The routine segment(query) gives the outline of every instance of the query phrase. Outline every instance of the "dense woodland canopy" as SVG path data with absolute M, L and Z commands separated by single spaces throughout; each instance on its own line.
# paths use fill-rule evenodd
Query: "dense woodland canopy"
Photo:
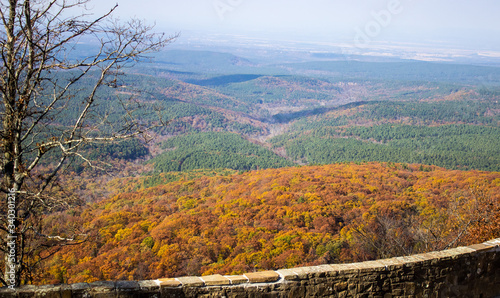
M 91 231 L 93 240 L 78 246 L 66 247 L 56 252 L 36 281 L 43 283 L 127 279 L 142 279 L 219 273 L 230 274 L 265 269 L 274 269 L 316 264 L 350 262 L 437 250 L 496 237 L 500 232 L 500 173 L 490 172 L 446 170 L 438 167 L 387 163 L 348 163 L 310 167 L 298 167 L 252 171 L 241 174 L 205 176 L 192 180 L 183 179 L 151 188 L 121 193 L 86 208 L 56 213 L 47 218 L 53 232 L 62 234 L 73 226 L 83 226 Z
M 156 171 L 160 172 L 183 171 L 197 169 L 213 169 L 226 168 L 238 170 L 252 170 L 261 168 L 275 168 L 294 165 L 293 163 L 267 149 L 245 140 L 239 135 L 232 133 L 218 133 L 206 132 L 208 133 L 191 134 L 170 139 L 163 143 L 163 149 L 167 149 L 167 151 L 151 160 L 155 167 Z

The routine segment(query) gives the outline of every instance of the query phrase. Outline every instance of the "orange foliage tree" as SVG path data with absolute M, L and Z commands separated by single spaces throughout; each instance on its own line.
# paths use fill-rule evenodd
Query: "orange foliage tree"
M 197 274 L 233 274 L 256 270 L 273 269 L 307 265 L 357 261 L 423 252 L 481 241 L 499 236 L 500 173 L 451 171 L 435 167 L 420 172 L 418 165 L 406 167 L 392 164 L 367 163 L 363 164 L 347 164 L 263 170 L 228 176 L 203 177 L 193 180 L 183 180 L 152 188 L 119 194 L 73 214 L 65 213 L 54 215 L 48 220 L 61 223 L 52 227 L 55 233 L 65 229 L 65 223 L 80 220 L 82 226 L 96 231 L 92 241 L 77 248 L 67 247 L 55 253 L 48 263 L 48 270 L 38 278 L 39 282 L 78 282 L 105 279 L 145 279 Z

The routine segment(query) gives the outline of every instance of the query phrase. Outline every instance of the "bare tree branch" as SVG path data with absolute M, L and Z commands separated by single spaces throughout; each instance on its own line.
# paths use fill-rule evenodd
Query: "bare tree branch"
M 107 143 L 134 137 L 144 133 L 151 128 L 140 124 L 133 117 L 133 109 L 122 103 L 122 120 L 109 126 L 108 113 L 100 113 L 98 109 L 101 99 L 100 95 L 105 88 L 112 87 L 121 68 L 132 65 L 161 49 L 174 40 L 176 36 L 170 37 L 152 32 L 153 28 L 136 19 L 123 23 L 111 18 L 118 6 L 111 7 L 107 13 L 94 17 L 88 10 L 83 12 L 90 0 L 0 0 L 0 44 L 0 94 L 2 102 L 0 109 L 0 169 L 2 176 L 0 191 L 15 198 L 16 217 L 15 221 L 16 253 L 16 282 L 20 284 L 21 276 L 31 276 L 36 264 L 24 260 L 45 246 L 62 245 L 62 242 L 71 242 L 71 238 L 44 234 L 38 227 L 45 213 L 61 206 L 71 206 L 71 197 L 56 199 L 46 194 L 67 164 L 73 160 L 77 159 L 95 168 L 100 168 L 82 152 L 82 148 L 90 144 Z M 80 42 L 95 46 L 94 54 L 83 57 L 73 55 Z M 9 233 L 7 218 L 2 218 L 1 236 Z M 68 108 L 76 111 L 76 117 L 66 117 Z M 0 281 L 7 286 L 9 278 L 6 274 Z M 4 265 L 9 265 L 6 257 Z M 5 266 L 4 275 L 9 270 Z

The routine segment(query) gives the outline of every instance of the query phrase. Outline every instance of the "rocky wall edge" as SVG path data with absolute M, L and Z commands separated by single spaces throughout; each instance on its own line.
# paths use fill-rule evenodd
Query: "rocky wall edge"
M 335 264 L 247 273 L 239 275 L 188 276 L 155 280 L 133 281 L 102 281 L 91 283 L 34 286 L 28 285 L 13 290 L 6 288 L 0 289 L 0 297 L 45 297 L 49 298 L 96 297 L 102 298 L 121 297 L 243 297 L 421 297 L 475 297 L 479 298 L 500 297 L 500 238 L 480 244 L 409 256 L 346 264 Z

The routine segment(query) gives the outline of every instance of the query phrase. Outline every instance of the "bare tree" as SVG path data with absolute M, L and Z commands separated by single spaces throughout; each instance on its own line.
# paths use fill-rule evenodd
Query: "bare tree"
M 28 273 L 41 258 L 37 255 L 42 247 L 79 241 L 78 234 L 62 237 L 58 235 L 44 235 L 38 219 L 51 210 L 72 204 L 68 198 L 51 196 L 48 191 L 70 160 L 79 158 L 90 164 L 80 149 L 87 144 L 112 141 L 133 137 L 146 131 L 146 125 L 134 119 L 133 110 L 124 102 L 121 121 L 110 121 L 109 114 L 98 109 L 101 99 L 98 94 L 105 88 L 117 88 L 117 77 L 121 72 L 121 68 L 138 61 L 150 53 L 160 50 L 175 38 L 152 33 L 152 27 L 135 20 L 123 23 L 110 18 L 116 6 L 107 13 L 96 17 L 85 6 L 91 0 L 0 0 L 0 20 L 4 28 L 0 33 L 0 91 L 3 103 L 0 108 L 0 171 L 2 175 L 0 189 L 5 199 L 0 216 L 2 236 L 0 248 L 6 255 L 2 283 L 10 287 L 29 282 Z M 96 51 L 91 55 L 83 55 L 78 49 L 83 42 Z M 70 108 L 76 117 L 67 117 Z M 52 166 L 45 166 L 49 158 Z

